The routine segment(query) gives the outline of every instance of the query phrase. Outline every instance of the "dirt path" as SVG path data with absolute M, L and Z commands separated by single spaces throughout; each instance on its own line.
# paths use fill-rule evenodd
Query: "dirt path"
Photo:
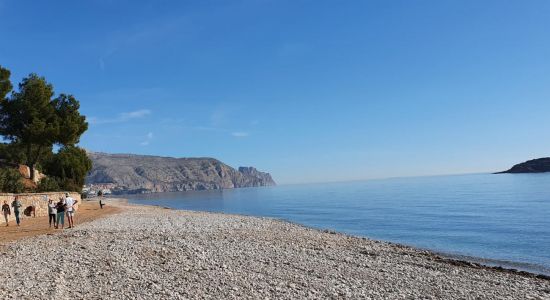
M 26 217 L 21 220 L 21 226 L 17 227 L 15 221 L 10 221 L 8 226 L 0 225 L 0 245 L 26 237 L 52 233 L 60 231 L 53 228 L 49 228 L 48 219 L 47 215 L 42 217 Z M 107 205 L 101 210 L 97 201 L 84 201 L 78 205 L 79 207 L 75 216 L 75 227 L 82 223 L 89 222 L 107 215 L 119 212 L 120 208 Z M 65 226 L 68 225 L 67 220 L 65 220 Z M 68 231 L 72 229 L 64 229 Z

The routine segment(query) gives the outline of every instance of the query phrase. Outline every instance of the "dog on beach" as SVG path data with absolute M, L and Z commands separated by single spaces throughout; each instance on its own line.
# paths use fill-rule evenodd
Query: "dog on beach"
M 36 217 L 36 207 L 34 206 L 28 206 L 24 211 L 24 215 L 31 217 L 29 216 L 33 215 L 31 216 Z

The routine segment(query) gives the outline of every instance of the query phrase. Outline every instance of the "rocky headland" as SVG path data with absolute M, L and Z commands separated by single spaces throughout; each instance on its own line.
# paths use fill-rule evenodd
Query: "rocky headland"
M 212 158 L 179 158 L 124 154 L 112 154 L 89 152 L 88 155 L 93 163 L 93 167 L 86 179 L 86 184 L 106 185 L 110 187 L 114 193 L 138 193 L 169 192 L 195 190 L 223 189 L 232 188 L 267 186 L 276 185 L 269 173 L 261 172 L 252 167 L 242 167 L 236 170 L 220 161 Z
M 494 174 L 513 173 L 537 173 L 550 172 L 550 157 L 546 157 L 544 158 L 534 159 L 518 164 L 514 165 L 513 167 L 508 170 L 500 172 Z
M 0 253 L 0 298 L 5 299 L 550 299 L 550 281 L 545 277 L 484 267 L 478 265 L 445 259 L 433 253 L 404 246 L 331 232 L 325 232 L 274 219 L 200 212 L 176 211 L 161 208 L 110 203 L 107 206 L 120 205 L 119 213 L 53 234 L 24 239 L 4 245 Z

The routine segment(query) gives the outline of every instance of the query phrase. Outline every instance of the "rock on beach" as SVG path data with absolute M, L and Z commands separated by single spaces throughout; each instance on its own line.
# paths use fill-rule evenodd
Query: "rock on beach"
M 55 234 L 22 239 L 3 246 L 0 253 L 0 299 L 7 299 L 550 299 L 550 280 L 529 275 L 497 270 L 474 265 L 450 263 L 429 252 L 399 245 L 317 230 L 273 219 L 210 213 L 169 210 L 153 207 L 112 204 L 123 206 L 123 211 Z

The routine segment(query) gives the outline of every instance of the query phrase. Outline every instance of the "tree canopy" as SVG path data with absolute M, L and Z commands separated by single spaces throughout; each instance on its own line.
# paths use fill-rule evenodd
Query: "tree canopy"
M 91 167 L 91 163 L 83 150 L 75 146 L 79 142 L 81 135 L 89 128 L 85 117 L 79 113 L 80 105 L 79 101 L 72 95 L 62 93 L 56 96 L 52 84 L 47 82 L 45 78 L 33 73 L 24 78 L 18 86 L 17 90 L 12 91 L 13 87 L 10 81 L 10 71 L 0 66 L 0 135 L 11 144 L 1 147 L 5 159 L 28 165 L 31 170 L 31 178 L 34 178 L 34 171 L 37 165 L 48 165 L 50 170 L 54 172 L 53 176 L 67 180 L 71 180 L 75 186 L 83 184 L 85 175 Z M 60 169 L 71 174 L 62 175 L 59 170 L 51 167 L 51 160 L 61 164 Z M 59 146 L 61 150 L 57 154 L 53 153 L 54 146 Z
M 11 74 L 10 71 L 0 66 L 0 99 L 4 99 L 9 92 L 11 91 L 12 87 L 12 85 L 9 78 Z

